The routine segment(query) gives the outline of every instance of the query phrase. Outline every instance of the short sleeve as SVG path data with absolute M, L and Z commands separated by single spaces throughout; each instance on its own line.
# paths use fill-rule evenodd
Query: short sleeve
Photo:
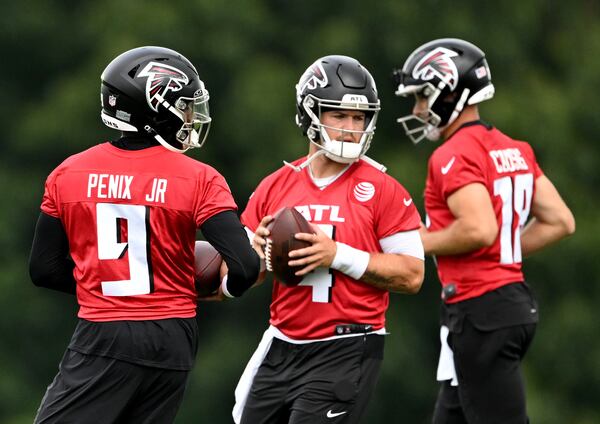
M 420 226 L 421 219 L 411 196 L 408 192 L 401 184 L 391 177 L 387 176 L 382 185 L 382 191 L 377 205 L 376 214 L 376 236 L 381 239 L 397 233 L 418 229 Z
M 228 210 L 237 210 L 237 206 L 234 200 L 228 185 L 223 176 L 210 167 L 205 179 L 199 182 L 200 186 L 198 189 L 199 197 L 196 203 L 195 217 L 196 225 L 199 227 L 209 218 L 221 212 Z
M 472 183 L 479 183 L 486 184 L 486 176 L 481 167 L 481 163 L 486 163 L 474 155 L 469 155 L 462 153 L 455 153 L 450 155 L 449 154 L 436 156 L 432 162 L 431 167 L 431 171 L 434 175 L 434 179 L 438 181 L 444 199 L 446 199 L 454 192 L 462 187 Z
M 60 218 L 59 203 L 57 198 L 56 179 L 56 172 L 52 172 L 47 178 L 45 184 L 44 194 L 42 200 L 41 207 L 41 211 L 48 215 L 56 218 Z
M 255 231 L 265 214 L 265 205 L 264 201 L 265 195 L 265 183 L 263 181 L 250 196 L 245 209 L 241 216 L 241 221 L 243 225 L 253 231 Z

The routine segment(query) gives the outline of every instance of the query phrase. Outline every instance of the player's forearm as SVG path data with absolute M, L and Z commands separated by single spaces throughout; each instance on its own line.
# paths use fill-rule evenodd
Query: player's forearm
M 497 235 L 492 229 L 483 228 L 475 223 L 464 222 L 463 220 L 455 220 L 451 225 L 441 230 L 435 231 L 422 231 L 420 232 L 425 254 L 430 255 L 453 255 L 466 253 L 474 251 L 480 248 L 490 246 L 494 241 Z
M 61 221 L 57 218 L 41 213 L 38 220 L 36 227 L 29 260 L 29 269 L 30 277 L 34 285 L 71 294 L 75 294 L 76 290 L 76 282 L 73 276 L 74 263 L 69 256 L 69 245 Z
M 76 294 L 76 282 L 72 274 L 73 268 L 73 263 L 67 264 L 60 272 L 55 270 L 54 268 L 41 268 L 34 262 L 32 262 L 29 269 L 30 273 L 30 277 L 34 285 L 45 288 L 58 291 L 65 293 L 72 294 Z
M 258 256 L 248 242 L 247 236 L 234 211 L 224 211 L 210 218 L 202 225 L 201 230 L 206 238 L 219 252 L 223 258 L 227 266 L 227 290 L 232 296 L 236 297 L 240 296 L 257 281 L 260 269 L 260 261 Z
M 369 263 L 365 272 L 360 278 L 360 280 L 378 288 L 395 292 L 409 294 L 415 294 L 420 290 L 424 276 L 424 261 L 420 259 L 407 255 L 395 254 L 371 253 Z
M 260 259 L 260 270 L 256 280 L 252 286 L 250 287 L 255 287 L 260 285 L 265 281 L 266 275 L 267 274 L 265 266 L 264 261 L 263 259 Z
M 573 233 L 574 231 L 574 223 L 570 226 L 559 223 L 546 223 L 534 218 L 527 225 L 523 230 L 521 234 L 521 247 L 523 256 L 528 256 L 548 246 Z
M 255 287 L 260 285 L 264 282 L 267 273 L 263 247 L 253 244 L 254 232 L 247 227 L 245 225 L 244 228 L 249 242 L 257 254 L 259 258 L 259 272 L 256 280 L 251 287 Z

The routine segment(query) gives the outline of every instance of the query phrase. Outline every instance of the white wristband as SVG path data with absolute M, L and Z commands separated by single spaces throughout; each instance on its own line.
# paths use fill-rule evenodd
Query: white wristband
M 231 295 L 228 290 L 227 287 L 227 283 L 228 275 L 225 275 L 222 281 L 221 286 L 221 290 L 226 297 L 230 298 L 234 298 L 236 296 Z
M 336 254 L 331 264 L 331 268 L 340 271 L 356 280 L 360 279 L 366 270 L 370 259 L 370 255 L 369 253 L 352 247 L 346 244 L 340 242 L 336 242 L 337 248 Z

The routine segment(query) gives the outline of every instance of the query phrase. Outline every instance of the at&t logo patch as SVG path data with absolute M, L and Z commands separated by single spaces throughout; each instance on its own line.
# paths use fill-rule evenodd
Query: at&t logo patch
M 354 188 L 353 192 L 356 199 L 360 202 L 365 202 L 373 198 L 375 194 L 375 188 L 372 183 L 368 182 L 362 182 L 357 184 Z

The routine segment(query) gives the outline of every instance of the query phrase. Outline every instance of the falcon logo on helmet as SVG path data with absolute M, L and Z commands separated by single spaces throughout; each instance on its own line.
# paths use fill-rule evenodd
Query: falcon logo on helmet
M 443 47 L 438 47 L 430 52 L 421 59 L 414 68 L 412 75 L 414 79 L 425 81 L 431 80 L 435 77 L 437 77 L 448 85 L 452 91 L 456 89 L 458 82 L 458 70 L 452 58 L 458 56 L 458 53 Z
M 325 87 L 328 83 L 328 79 L 322 64 L 320 61 L 316 61 L 312 66 L 307 69 L 300 79 L 300 81 L 297 86 L 297 95 L 299 96 L 304 93 L 306 89 L 313 90 L 319 87 Z
M 167 92 L 171 91 L 175 92 L 181 90 L 184 85 L 188 84 L 189 80 L 188 76 L 183 72 L 176 68 L 171 66 L 154 62 L 149 62 L 143 70 L 139 73 L 138 77 L 148 77 L 146 84 L 146 98 L 149 106 L 156 112 L 158 112 L 158 104 L 163 101 Z

